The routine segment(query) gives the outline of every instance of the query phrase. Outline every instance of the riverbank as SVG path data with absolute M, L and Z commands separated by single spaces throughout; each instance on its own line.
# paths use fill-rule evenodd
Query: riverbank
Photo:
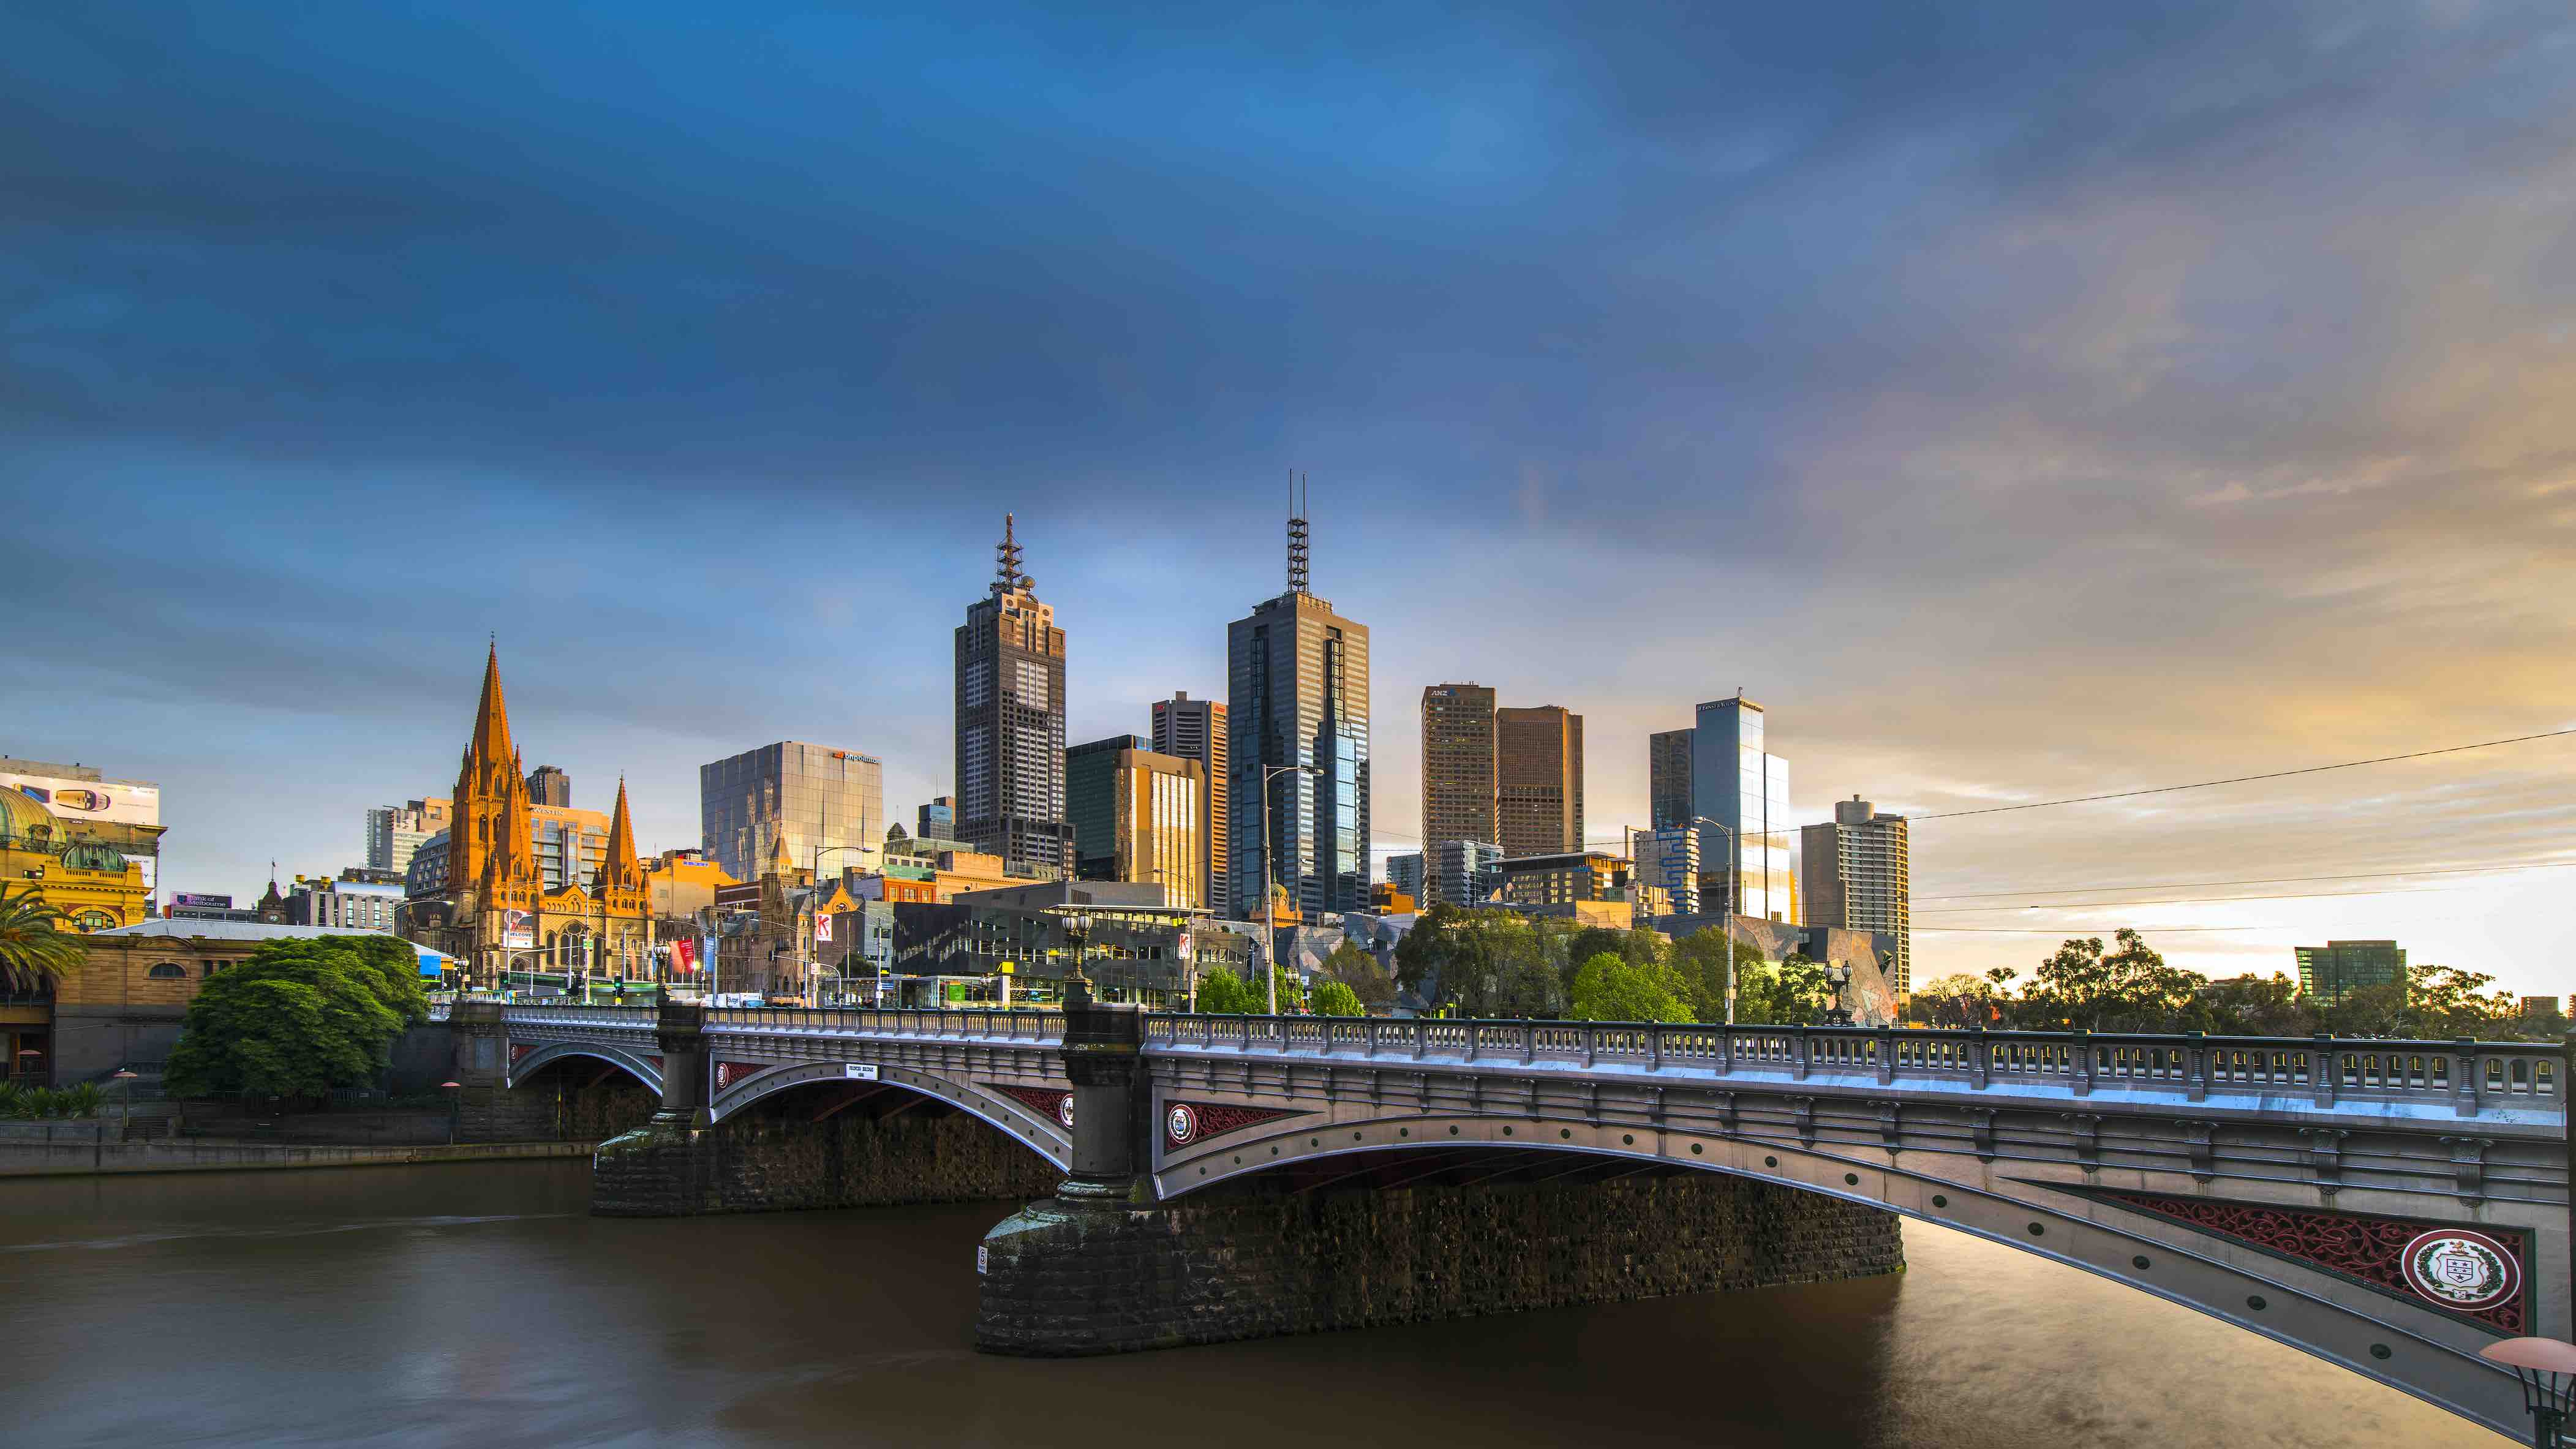
M 0 1136 L 0 1178 L 317 1169 L 590 1157 L 597 1144 L 585 1141 L 387 1146 L 304 1144 L 198 1138 L 144 1142 L 115 1141 L 91 1121 L 44 1124 L 60 1130 L 41 1141 L 19 1135 Z

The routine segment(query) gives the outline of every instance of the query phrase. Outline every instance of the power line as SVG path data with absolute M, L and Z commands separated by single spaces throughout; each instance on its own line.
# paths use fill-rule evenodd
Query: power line
M 2062 937 L 2086 929 L 2073 927 L 2034 928 L 1936 927 L 1914 926 L 1910 929 L 1915 933 L 2037 934 Z M 2158 936 L 2183 933 L 2235 932 L 2283 930 L 2296 928 L 2273 925 L 2249 925 L 2209 927 L 2150 927 Z
M 2272 894 L 2228 897 L 2184 897 L 2015 905 L 1933 908 L 1935 914 L 2037 911 L 2057 911 L 2087 908 L 2179 904 L 2204 904 L 2282 900 L 2360 898 L 2425 891 L 2456 891 L 2464 886 L 2419 888 L 2395 887 L 2378 890 Z
M 2576 727 L 2472 744 L 2186 784 L 1957 811 L 1913 815 L 1909 818 L 1916 822 L 2036 809 L 2079 803 L 2091 803 L 2289 777 L 2484 749 L 2536 740 L 2576 735 Z
M 2127 886 L 2104 884 L 2071 887 L 1962 893 L 1913 897 L 1917 902 L 1946 899 L 1974 899 L 2127 890 L 2177 888 L 2193 889 L 2262 884 L 2298 883 L 2408 876 L 2463 874 L 2496 874 L 2527 870 L 2576 867 L 2576 860 L 2472 867 L 2432 867 L 2343 874 L 2189 882 L 2161 882 Z

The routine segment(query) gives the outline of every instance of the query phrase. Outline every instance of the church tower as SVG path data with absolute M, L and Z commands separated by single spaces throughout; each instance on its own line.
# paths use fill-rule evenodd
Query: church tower
M 625 783 L 621 776 L 605 853 L 592 894 L 610 916 L 646 914 L 647 883 L 635 850 Z

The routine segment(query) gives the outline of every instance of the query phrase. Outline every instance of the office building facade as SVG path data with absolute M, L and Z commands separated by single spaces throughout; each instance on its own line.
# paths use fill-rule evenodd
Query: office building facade
M 2407 983 L 2407 952 L 2393 940 L 2330 941 L 2322 947 L 2294 947 L 2301 996 L 2328 1004 L 2339 1002 L 2354 991 L 2365 987 Z
M 404 900 L 404 889 L 397 885 L 298 876 L 285 896 L 286 924 L 337 929 L 394 932 L 398 929 L 397 913 Z
M 1439 847 L 1425 852 L 1425 884 L 1438 899 L 1455 905 L 1470 907 L 1485 905 L 1498 888 L 1497 868 L 1505 853 L 1497 842 L 1464 840 L 1442 842 Z
M 569 774 L 558 766 L 541 765 L 527 775 L 528 794 L 533 805 L 568 807 L 572 805 L 572 795 Z
M 1658 830 L 1689 825 L 1694 812 L 1692 769 L 1696 732 L 1693 728 L 1653 733 L 1649 740 L 1650 822 Z
M 1425 909 L 1432 903 L 1426 891 L 1425 856 L 1424 852 L 1409 852 L 1389 856 L 1387 860 L 1387 880 L 1395 891 L 1410 896 Z
M 1308 591 L 1305 519 L 1293 517 L 1289 528 L 1289 589 L 1228 626 L 1229 877 L 1233 911 L 1246 920 L 1263 909 L 1274 880 L 1301 911 L 1362 911 L 1369 900 L 1371 809 L 1369 630 Z M 1268 873 L 1264 869 L 1265 825 L 1269 851 Z
M 1505 707 L 1494 712 L 1497 836 L 1508 858 L 1582 850 L 1584 821 L 1582 717 L 1559 706 Z
M 954 796 L 940 796 L 917 808 L 915 836 L 928 839 L 951 840 L 956 839 L 957 803 Z
M 1206 779 L 1202 837 L 1206 859 L 1201 868 L 1204 906 L 1222 913 L 1230 900 L 1228 845 L 1230 825 L 1229 794 L 1229 742 L 1227 736 L 1227 706 L 1212 700 L 1193 700 L 1184 692 L 1177 692 L 1172 699 L 1153 703 L 1150 741 L 1154 752 L 1200 763 Z
M 366 813 L 364 861 L 369 868 L 407 874 L 413 857 L 419 847 L 451 826 L 451 802 L 443 797 L 410 800 L 405 805 L 371 808 Z
M 790 859 L 801 869 L 818 869 L 829 875 L 846 868 L 873 869 L 879 864 L 884 832 L 883 765 L 875 756 L 806 742 L 781 741 L 701 766 L 700 785 L 703 854 L 737 882 L 757 879 L 780 839 L 785 839 Z
M 1703 872 L 1700 887 L 1704 909 L 1792 923 L 1799 919 L 1794 878 L 1798 831 L 1790 816 L 1787 761 L 1766 751 L 1765 710 L 1740 695 L 1699 705 L 1693 734 L 1692 815 L 1714 821 L 1722 830 L 1701 825 Z M 1731 857 L 1734 867 L 1731 881 L 1725 866 Z
M 1698 832 L 1682 824 L 1633 834 L 1631 847 L 1635 855 L 1636 879 L 1644 886 L 1656 889 L 1669 903 L 1669 910 L 1674 914 L 1695 915 L 1701 910 L 1698 882 L 1702 872 Z
M 1870 931 L 1893 937 L 1896 960 L 1888 970 L 1892 989 L 1900 996 L 1910 991 L 1910 866 L 1906 817 L 1876 813 L 1870 803 L 1857 796 L 1836 803 L 1832 822 L 1802 827 L 1801 891 L 1804 925 Z
M 1064 755 L 1065 818 L 1073 833 L 1073 857 L 1068 876 L 1075 879 L 1122 880 L 1115 872 L 1113 784 L 1121 756 L 1148 749 L 1147 739 L 1128 733 L 1068 747 Z
M 1493 689 L 1468 682 L 1426 686 L 1421 699 L 1422 753 L 1422 832 L 1426 856 L 1435 853 L 1442 844 L 1454 841 L 1499 841 L 1497 783 L 1496 695 Z M 1434 892 L 1425 904 L 1442 901 L 1436 876 L 1429 882 Z
M 955 741 L 957 838 L 1005 860 L 1007 868 L 1030 874 L 1068 874 L 1074 863 L 1064 781 L 1066 655 L 1064 631 L 1055 624 L 1051 607 L 1038 601 L 1022 566 L 1012 518 L 1006 514 L 1005 536 L 996 549 L 996 578 L 955 633 Z

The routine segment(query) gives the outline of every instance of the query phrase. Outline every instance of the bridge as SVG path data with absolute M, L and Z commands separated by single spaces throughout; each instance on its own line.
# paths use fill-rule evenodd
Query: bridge
M 2309 1352 L 2511 1435 L 2524 1427 L 2519 1386 L 2477 1351 L 2505 1336 L 2571 1334 L 2566 1049 L 2548 1044 L 1155 1014 L 1075 999 L 1065 1012 L 615 1008 L 462 1002 L 448 1014 L 467 1091 L 500 1103 L 573 1078 L 629 1077 L 653 1095 L 651 1122 L 601 1148 L 599 1212 L 633 1189 L 644 1211 L 728 1210 L 737 1182 L 706 1166 L 751 1118 L 805 1130 L 861 1103 L 979 1123 L 1065 1180 L 985 1240 L 979 1344 L 1006 1353 L 1094 1352 L 1554 1302 L 1886 1271 L 1897 1216 L 1930 1222 L 2093 1272 Z M 1545 1234 L 1565 1253 L 1644 1214 L 1695 1246 L 1664 1261 L 1632 1241 L 1624 1286 L 1556 1279 L 1524 1290 L 1459 1287 L 1472 1300 L 1345 1303 L 1353 1287 L 1300 1259 L 1370 1251 L 1377 1232 L 1323 1227 L 1314 1203 L 1393 1198 L 1428 1184 L 1459 1194 L 1514 1187 L 1517 1218 L 1478 1198 L 1480 1220 Z M 1158 1303 L 1149 1284 L 1228 1276 L 1208 1301 Z M 1768 1258 L 1716 1269 L 1726 1233 L 1766 1235 Z M 1617 1219 L 1568 1207 L 1584 1194 L 1619 1203 Z M 1405 1265 L 1375 1264 L 1375 1294 Z

